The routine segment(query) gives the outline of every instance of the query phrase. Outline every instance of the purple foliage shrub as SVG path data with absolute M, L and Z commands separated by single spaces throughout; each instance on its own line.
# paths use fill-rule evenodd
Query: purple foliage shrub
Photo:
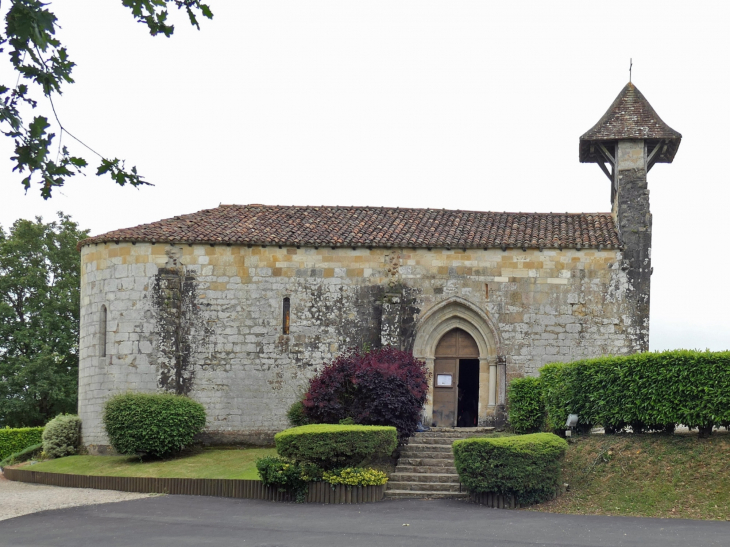
M 396 427 L 400 441 L 404 442 L 415 432 L 428 391 L 429 374 L 424 362 L 415 359 L 411 353 L 390 347 L 380 349 L 364 352 L 350 350 L 326 365 L 319 375 L 311 380 L 309 389 L 303 401 L 304 411 L 311 423 L 336 423 L 350 417 L 357 425 L 383 425 Z

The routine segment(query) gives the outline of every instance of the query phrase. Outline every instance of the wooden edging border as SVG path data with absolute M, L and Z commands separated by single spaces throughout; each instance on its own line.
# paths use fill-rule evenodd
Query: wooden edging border
M 468 498 L 471 502 L 493 508 L 510 509 L 521 508 L 520 504 L 516 502 L 516 498 L 513 494 L 512 496 L 493 493 L 478 493 L 480 494 L 470 493 Z
M 469 493 L 468 501 L 493 508 L 508 509 L 519 509 L 522 507 L 520 503 L 518 503 L 515 495 L 506 495 L 495 493 Z M 565 492 L 564 488 L 560 486 L 556 486 L 554 494 L 549 499 L 555 499 Z
M 14 481 L 58 486 L 144 493 L 154 493 L 180 495 L 195 495 L 291 502 L 295 501 L 295 496 L 288 492 L 283 492 L 271 487 L 265 487 L 261 481 L 255 480 L 220 479 L 158 478 L 95 476 L 39 472 L 16 468 L 5 468 L 3 472 L 6 478 Z M 349 487 L 342 485 L 333 486 L 323 482 L 313 482 L 309 484 L 306 502 L 326 504 L 350 504 L 382 501 L 384 497 L 385 485 L 377 486 Z

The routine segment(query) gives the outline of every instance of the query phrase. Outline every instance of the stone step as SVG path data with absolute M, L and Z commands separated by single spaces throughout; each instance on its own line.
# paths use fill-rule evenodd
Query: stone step
M 428 466 L 424 465 L 416 466 L 400 465 L 400 462 L 395 470 L 395 473 L 407 473 L 430 474 L 440 474 L 444 473 L 449 474 L 457 474 L 456 468 L 452 466 Z
M 429 431 L 421 432 L 417 432 L 416 435 L 441 434 L 456 434 L 464 436 L 471 434 L 480 434 L 493 432 L 496 428 L 492 427 L 460 427 L 456 428 L 450 427 L 432 427 Z
M 407 450 L 416 451 L 425 450 L 434 451 L 451 452 L 451 444 L 435 444 L 413 443 L 409 443 L 403 447 L 402 451 Z
M 418 436 L 420 437 L 411 438 L 411 442 L 416 443 L 420 445 L 446 445 L 451 446 L 455 440 L 460 440 L 460 437 L 443 437 L 439 436 L 427 437 L 422 437 Z
M 398 466 L 404 465 L 405 466 L 419 466 L 442 467 L 453 467 L 454 461 L 453 457 L 447 458 L 436 458 L 414 457 L 401 457 L 398 462 Z
M 417 458 L 430 459 L 448 459 L 453 462 L 453 457 L 451 453 L 443 451 L 421 450 L 416 451 L 408 452 L 401 452 L 402 458 L 413 459 Z
M 461 432 L 490 432 L 495 430 L 495 427 L 491 426 L 460 427 L 448 427 L 436 426 L 430 428 L 429 432 L 454 432 L 452 431 Z
M 435 499 L 459 499 L 468 497 L 467 492 L 437 492 L 429 491 L 407 490 L 387 490 L 385 493 L 385 499 L 406 499 L 413 498 L 420 499 L 424 498 Z
M 446 432 L 438 433 L 427 432 L 423 433 L 417 433 L 410 438 L 413 439 L 426 439 L 430 438 L 439 439 L 449 439 L 454 440 L 461 439 L 469 437 L 476 435 L 482 435 L 485 433 L 475 433 L 453 432 Z
M 400 472 L 397 468 L 395 472 L 391 474 L 390 480 L 395 482 L 426 483 L 454 483 L 459 484 L 460 480 L 458 474 L 454 473 L 412 473 Z
M 432 444 L 409 443 L 409 444 L 404 446 L 401 450 L 401 456 L 405 453 L 412 453 L 417 454 L 424 451 L 450 453 L 452 452 L 452 448 L 451 444 L 444 445 Z
M 458 482 L 454 483 L 435 483 L 417 482 L 395 481 L 389 480 L 387 484 L 389 489 L 396 490 L 409 490 L 435 492 L 459 492 L 460 486 Z

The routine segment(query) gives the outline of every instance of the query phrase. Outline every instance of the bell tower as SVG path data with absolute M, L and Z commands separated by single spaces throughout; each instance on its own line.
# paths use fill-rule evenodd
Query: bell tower
M 597 163 L 611 182 L 611 193 L 612 213 L 623 244 L 623 259 L 620 265 L 627 274 L 629 283 L 627 296 L 631 311 L 631 322 L 630 331 L 636 351 L 649 351 L 650 277 L 652 272 L 651 261 L 652 217 L 650 210 L 647 174 L 656 163 L 672 163 L 681 141 L 682 135 L 663 122 L 638 88 L 629 81 L 603 116 L 590 130 L 580 137 L 579 156 L 581 163 Z

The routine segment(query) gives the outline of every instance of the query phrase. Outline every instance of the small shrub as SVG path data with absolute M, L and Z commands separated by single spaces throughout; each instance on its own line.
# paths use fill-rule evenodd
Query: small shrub
M 260 477 L 265 486 L 272 486 L 282 491 L 291 491 L 295 493 L 307 488 L 307 482 L 306 477 L 303 477 L 301 467 L 295 462 L 275 457 L 267 457 L 256 460 L 256 466 Z
M 372 468 L 359 468 L 347 467 L 347 468 L 331 471 L 332 472 L 325 471 L 322 476 L 322 480 L 332 485 L 344 484 L 344 485 L 357 487 L 362 486 L 377 486 L 385 484 L 388 480 L 386 473 Z
M 28 447 L 42 442 L 43 427 L 37 427 L 33 428 L 6 428 L 0 429 L 0 460 L 3 460 L 12 454 L 19 452 Z
M 519 434 L 537 432 L 543 429 L 545 419 L 545 413 L 541 382 L 539 378 L 533 377 L 526 377 L 513 380 L 508 387 L 509 413 L 509 422 L 513 429 Z
M 298 462 L 310 462 L 327 471 L 345 466 L 356 466 L 366 461 L 390 456 L 397 446 L 397 430 L 393 427 L 377 426 L 313 424 L 285 430 L 276 434 L 275 439 L 277 451 L 282 456 Z
M 281 458 L 273 457 L 260 458 L 256 462 L 256 466 L 260 477 L 265 486 L 274 487 L 281 491 L 286 491 L 294 493 L 298 502 L 305 502 L 309 482 L 314 481 L 321 480 L 322 474 L 322 470 L 311 464 L 302 464 Z
M 118 453 L 126 455 L 151 455 L 157 457 L 164 457 L 176 453 L 192 443 L 194 436 L 202 430 L 206 421 L 205 408 L 200 404 L 185 396 L 169 394 L 143 394 L 127 393 L 114 396 L 104 406 L 103 421 L 111 444 Z
M 39 457 L 42 451 L 43 447 L 42 443 L 37 443 L 39 444 L 31 445 L 23 450 L 10 455 L 1 461 L 0 462 L 0 468 L 24 462 Z
M 473 438 L 454 441 L 453 448 L 456 468 L 462 482 L 471 493 L 493 493 L 505 495 L 514 495 L 519 503 L 526 504 L 542 502 L 554 496 L 560 477 L 560 461 L 564 455 L 568 446 L 566 441 L 550 433 L 538 433 L 529 435 L 495 438 Z
M 394 426 L 398 431 L 399 438 L 403 443 L 415 432 L 428 392 L 428 372 L 424 362 L 415 359 L 411 353 L 388 347 L 369 351 L 351 350 L 324 367 L 320 374 L 311 380 L 310 385 L 303 402 L 307 416 L 314 423 L 337 424 L 350 417 L 356 424 Z
M 287 412 L 287 417 L 289 424 L 293 427 L 307 425 L 310 423 L 309 419 L 306 414 L 303 402 L 301 400 L 293 403 L 290 407 Z
M 43 451 L 45 455 L 51 458 L 58 458 L 77 454 L 81 439 L 81 430 L 82 424 L 81 420 L 77 415 L 61 414 L 47 423 L 42 436 Z

